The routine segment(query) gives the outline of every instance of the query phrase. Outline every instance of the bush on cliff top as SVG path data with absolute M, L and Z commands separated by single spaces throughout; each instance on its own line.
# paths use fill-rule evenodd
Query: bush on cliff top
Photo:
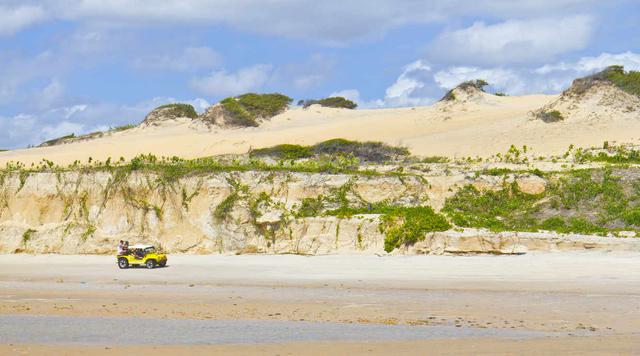
M 352 141 L 338 138 L 325 141 L 312 146 L 307 146 L 287 144 L 279 145 L 267 148 L 252 150 L 249 154 L 254 157 L 262 157 L 267 156 L 279 159 L 298 159 L 324 155 L 335 156 L 352 156 L 370 162 L 385 162 L 401 156 L 407 156 L 411 153 L 405 147 L 397 147 L 388 145 L 381 142 L 364 142 Z
M 251 156 L 258 157 L 266 157 L 264 156 L 273 157 L 279 159 L 295 160 L 305 158 L 313 157 L 314 153 L 312 147 L 292 144 L 282 144 L 271 147 L 253 150 L 250 153 Z
M 338 138 L 325 141 L 317 144 L 313 146 L 313 151 L 317 154 L 327 154 L 331 155 L 336 154 L 351 155 L 370 162 L 383 162 L 388 161 L 398 156 L 408 156 L 410 153 L 408 149 L 403 147 L 390 146 L 384 143 L 371 141 L 363 142 L 354 141 Z

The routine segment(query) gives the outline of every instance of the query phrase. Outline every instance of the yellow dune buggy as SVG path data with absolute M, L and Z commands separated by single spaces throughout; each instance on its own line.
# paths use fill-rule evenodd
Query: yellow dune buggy
M 157 251 L 153 245 L 143 245 L 139 244 L 130 246 L 125 254 L 119 255 L 117 257 L 117 263 L 120 269 L 124 269 L 133 266 L 145 266 L 150 269 L 157 267 L 164 267 L 167 262 L 166 254 Z

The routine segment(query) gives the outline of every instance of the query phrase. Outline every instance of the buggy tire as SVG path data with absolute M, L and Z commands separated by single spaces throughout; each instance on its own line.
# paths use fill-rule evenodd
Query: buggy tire
M 118 265 L 120 269 L 125 269 L 129 267 L 129 264 L 127 259 L 125 258 L 119 258 L 118 261 Z
M 152 269 L 156 267 L 156 261 L 152 259 L 148 259 L 145 264 L 148 269 Z

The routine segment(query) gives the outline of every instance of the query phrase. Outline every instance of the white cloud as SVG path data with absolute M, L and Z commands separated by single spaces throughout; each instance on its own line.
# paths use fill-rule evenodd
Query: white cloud
M 75 114 L 83 111 L 87 109 L 88 106 L 83 104 L 78 104 L 80 105 L 74 105 L 70 107 L 63 108 L 65 120 L 70 118 Z
M 397 79 L 395 83 L 386 89 L 386 98 L 395 98 L 406 97 L 416 90 L 424 87 L 424 82 L 412 77 L 411 74 L 420 71 L 431 71 L 430 67 L 426 65 L 420 60 L 418 60 L 406 66 L 401 75 Z
M 186 71 L 196 71 L 202 69 L 210 69 L 219 67 L 222 62 L 222 56 L 214 50 L 204 45 L 199 47 L 186 47 L 179 55 L 163 54 L 152 55 L 135 59 L 132 64 L 135 68 L 140 69 Z
M 422 61 L 418 60 L 409 64 L 404 67 L 403 71 L 393 84 L 386 89 L 384 99 L 376 101 L 375 104 L 379 106 L 408 106 L 427 105 L 433 102 L 433 98 L 420 95 L 420 90 L 424 88 L 427 84 L 424 79 L 425 75 L 430 75 L 431 68 Z
M 432 80 L 431 67 L 421 60 L 417 60 L 405 66 L 395 82 L 386 89 L 384 98 L 367 101 L 361 98 L 359 90 L 353 89 L 349 89 L 331 93 L 330 96 L 342 96 L 358 103 L 359 107 L 365 108 L 395 107 L 428 105 L 436 101 L 432 96 L 434 87 Z
M 45 11 L 39 6 L 24 6 L 14 7 L 0 6 L 0 36 L 13 35 L 21 30 L 39 22 L 45 19 Z
M 34 104 L 39 108 L 48 108 L 62 98 L 64 94 L 64 88 L 60 81 L 54 78 L 47 86 L 43 88 L 41 92 L 35 97 Z
M 556 71 L 573 71 L 581 73 L 589 73 L 601 70 L 611 65 L 623 65 L 626 70 L 640 70 L 640 55 L 629 51 L 617 54 L 603 53 L 598 56 L 592 57 L 584 57 L 573 63 L 562 62 L 554 64 L 548 64 L 536 69 L 536 72 L 540 74 L 547 74 Z
M 557 93 L 567 88 L 574 79 L 597 72 L 611 65 L 623 65 L 626 70 L 640 70 L 640 55 L 632 52 L 626 52 L 617 54 L 603 53 L 597 56 L 583 57 L 574 62 L 563 62 L 548 64 L 535 68 L 518 68 L 490 67 L 486 68 L 461 66 L 450 67 L 439 71 L 434 74 L 434 79 L 442 89 L 449 89 L 464 81 L 476 79 L 484 79 L 496 90 L 506 92 L 513 95 L 517 95 L 537 93 Z
M 336 61 L 333 56 L 320 54 L 313 54 L 306 60 L 296 63 L 291 63 L 280 66 L 274 70 L 272 77 L 269 82 L 269 85 L 287 88 L 292 88 L 303 91 L 314 88 L 324 83 L 332 77 Z
M 560 54 L 584 48 L 588 43 L 591 34 L 592 22 L 589 16 L 579 15 L 562 18 L 545 18 L 530 20 L 512 20 L 492 25 L 488 25 L 483 22 L 477 22 L 465 29 L 444 32 L 437 37 L 430 46 L 430 58 L 457 63 L 486 64 L 529 63 L 542 63 Z
M 301 38 L 315 40 L 328 44 L 344 44 L 360 39 L 381 36 L 388 30 L 408 24 L 442 22 L 456 16 L 490 16 L 497 19 L 522 18 L 537 16 L 560 16 L 587 8 L 593 4 L 598 4 L 598 0 L 488 0 L 484 1 L 470 0 L 377 0 L 374 7 L 370 0 L 353 0 L 349 1 L 329 0 L 322 1 L 310 0 L 282 0 L 274 1 L 252 0 L 165 0 L 161 1 L 147 0 L 33 0 L 41 5 L 48 16 L 57 19 L 103 24 L 146 26 L 164 26 L 176 24 L 227 26 L 244 31 L 291 38 Z M 4 0 L 19 3 L 18 0 Z
M 439 71 L 434 74 L 434 79 L 441 88 L 448 90 L 465 81 L 480 79 L 486 80 L 492 86 L 506 90 L 513 94 L 522 93 L 525 87 L 525 84 L 520 76 L 513 70 L 501 68 L 489 68 L 467 67 L 453 67 Z
M 127 124 L 139 124 L 149 112 L 160 105 L 179 102 L 193 105 L 197 112 L 202 112 L 211 105 L 207 100 L 200 98 L 181 100 L 170 97 L 156 97 L 151 99 L 135 103 L 131 105 L 119 105 L 102 102 L 88 104 L 76 103 L 68 106 L 64 106 L 6 117 L 0 116 L 0 131 L 4 133 L 0 138 L 0 148 L 8 148 L 25 147 L 29 145 L 37 145 L 49 139 L 59 137 L 73 133 L 79 135 L 97 131 L 103 131 L 111 127 Z
M 44 140 L 51 139 L 75 133 L 76 135 L 83 132 L 84 126 L 81 124 L 75 123 L 68 121 L 61 121 L 61 122 L 51 125 L 44 126 L 42 129 L 41 134 Z
M 192 100 L 186 101 L 187 104 L 191 104 L 194 107 L 196 111 L 201 113 L 211 106 L 211 104 L 206 100 L 202 98 L 197 98 Z
M 253 66 L 241 69 L 234 73 L 228 73 L 223 70 L 214 72 L 207 76 L 199 78 L 193 78 L 189 83 L 192 88 L 197 91 L 204 94 L 214 96 L 229 96 L 236 95 L 260 89 L 269 79 L 272 72 L 272 65 L 259 64 Z

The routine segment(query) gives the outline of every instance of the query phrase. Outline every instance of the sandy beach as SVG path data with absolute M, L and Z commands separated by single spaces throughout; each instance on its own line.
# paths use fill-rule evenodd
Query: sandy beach
M 154 270 L 140 269 L 119 270 L 111 256 L 17 255 L 0 255 L 0 317 L 4 325 L 23 325 L 17 333 L 11 326 L 0 336 L 3 355 L 24 352 L 31 354 L 64 353 L 68 354 L 133 352 L 154 343 L 153 349 L 161 354 L 376 354 L 407 354 L 419 347 L 439 353 L 534 354 L 543 350 L 556 352 L 629 354 L 640 351 L 640 271 L 637 253 L 564 252 L 515 256 L 343 256 L 247 255 L 170 256 L 169 267 Z M 164 329 L 184 322 L 183 331 L 161 343 L 154 342 Z M 70 326 L 61 337 L 37 328 L 47 323 Z M 155 328 L 136 333 L 134 326 L 152 322 Z M 120 333 L 114 331 L 114 324 L 131 326 Z M 207 327 L 225 331 L 208 334 Z M 93 332 L 74 334 L 73 328 Z

